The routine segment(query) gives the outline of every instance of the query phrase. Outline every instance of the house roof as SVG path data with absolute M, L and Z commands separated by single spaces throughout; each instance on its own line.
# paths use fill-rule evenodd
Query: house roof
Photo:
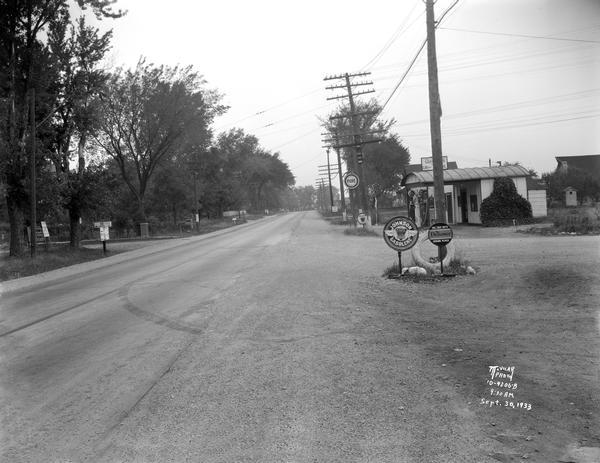
M 443 178 L 445 183 L 485 179 L 490 179 L 504 177 L 525 177 L 529 176 L 528 170 L 521 166 L 499 166 L 497 167 L 489 167 L 450 169 L 443 171 Z M 433 171 L 421 171 L 419 172 L 410 172 L 405 178 L 403 183 L 408 185 L 433 183 Z
M 417 163 L 419 164 L 410 164 L 406 166 L 404 170 L 405 174 L 406 175 L 410 174 L 409 173 L 422 171 L 422 167 L 421 163 Z M 457 163 L 454 161 L 448 161 L 447 164 L 448 169 L 457 169 L 458 167 Z
M 561 168 L 561 163 L 565 160 L 567 164 L 567 168 L 572 167 L 584 170 L 589 172 L 595 175 L 600 176 L 600 153 L 595 155 L 589 155 L 567 156 L 556 156 L 555 158 L 557 161 L 557 169 Z

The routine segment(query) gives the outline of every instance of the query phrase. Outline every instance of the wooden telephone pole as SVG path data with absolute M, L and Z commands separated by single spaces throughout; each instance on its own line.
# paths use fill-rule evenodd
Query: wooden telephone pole
M 369 208 L 366 186 L 367 185 L 362 164 L 363 160 L 362 145 L 369 143 L 378 142 L 381 140 L 362 140 L 361 128 L 359 126 L 359 116 L 368 114 L 366 113 L 357 113 L 354 97 L 356 96 L 374 92 L 374 90 L 370 89 L 359 92 L 353 92 L 353 87 L 369 85 L 373 82 L 361 82 L 353 83 L 350 78 L 366 76 L 370 74 L 369 72 L 350 74 L 346 73 L 341 75 L 325 77 L 324 80 L 344 79 L 344 83 L 339 85 L 325 87 L 329 90 L 336 89 L 345 89 L 347 94 L 326 98 L 329 100 L 348 98 L 350 109 L 350 114 L 330 117 L 334 119 L 349 118 L 351 123 L 353 141 L 348 143 L 340 143 L 338 139 L 339 134 L 335 134 L 335 143 L 334 148 L 338 149 L 346 147 L 353 147 L 351 162 L 349 167 L 356 168 L 359 179 L 358 189 L 360 208 L 362 212 L 368 214 Z M 375 112 L 368 112 L 370 115 L 375 114 Z
M 443 178 L 443 164 L 441 134 L 441 106 L 439 93 L 435 34 L 434 0 L 425 0 L 426 6 L 427 41 L 428 63 L 429 92 L 430 124 L 432 156 L 434 188 L 434 196 L 435 218 L 435 222 L 445 222 L 445 198 Z

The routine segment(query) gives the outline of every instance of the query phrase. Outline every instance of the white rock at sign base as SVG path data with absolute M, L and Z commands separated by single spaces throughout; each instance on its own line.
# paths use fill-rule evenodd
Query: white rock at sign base
M 427 271 L 423 268 L 421 267 L 416 266 L 412 267 L 406 267 L 402 269 L 402 275 L 408 274 L 413 275 L 426 275 Z
M 471 275 L 475 275 L 476 273 L 476 271 L 472 268 L 474 267 L 468 266 L 466 269 L 466 273 Z

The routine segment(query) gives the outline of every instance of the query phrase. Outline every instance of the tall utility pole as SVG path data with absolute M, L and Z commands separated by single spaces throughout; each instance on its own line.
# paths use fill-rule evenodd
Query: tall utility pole
M 430 116 L 430 124 L 434 189 L 435 222 L 445 222 L 445 198 L 443 176 L 443 164 L 441 134 L 441 106 L 439 92 L 436 50 L 435 33 L 434 4 L 434 0 L 425 0 L 426 4 L 427 41 L 428 61 L 429 96 Z
M 345 196 L 342 170 L 341 159 L 340 148 L 334 148 L 336 152 L 337 156 L 338 173 L 340 188 L 341 212 L 345 213 L 346 209 L 345 200 Z M 338 145 L 339 141 L 336 133 L 334 134 L 335 140 L 335 144 Z M 345 221 L 345 214 L 344 219 Z
M 30 165 L 30 210 L 31 208 L 30 215 L 30 246 L 31 257 L 36 257 L 37 233 L 37 229 L 36 225 L 37 221 L 36 208 L 37 208 L 36 189 L 36 132 L 35 99 L 35 88 L 30 88 L 30 124 L 31 142 Z
M 333 197 L 333 193 L 331 181 L 331 174 L 330 159 L 329 152 L 330 154 L 330 150 L 328 147 L 327 152 L 327 164 L 328 176 L 329 186 L 330 198 L 331 208 L 330 212 L 333 212 L 333 206 L 334 202 Z
M 374 112 L 357 113 L 354 98 L 356 96 L 374 92 L 373 89 L 353 93 L 353 87 L 368 85 L 372 85 L 372 82 L 361 82 L 353 83 L 350 78 L 369 75 L 370 72 L 351 74 L 346 73 L 341 75 L 325 77 L 324 80 L 344 79 L 344 83 L 339 85 L 325 87 L 330 90 L 335 89 L 345 89 L 348 94 L 327 98 L 327 100 L 331 100 L 343 98 L 349 98 L 350 114 L 346 115 L 334 116 L 329 119 L 350 118 L 352 130 L 352 134 L 353 141 L 350 143 L 345 143 L 341 144 L 337 141 L 333 148 L 353 147 L 351 167 L 356 168 L 359 179 L 359 186 L 358 184 L 360 208 L 365 213 L 369 212 L 369 207 L 366 189 L 367 182 L 364 176 L 362 152 L 362 145 L 368 143 L 377 142 L 380 140 L 371 140 L 363 141 L 358 117 L 361 115 L 374 114 Z

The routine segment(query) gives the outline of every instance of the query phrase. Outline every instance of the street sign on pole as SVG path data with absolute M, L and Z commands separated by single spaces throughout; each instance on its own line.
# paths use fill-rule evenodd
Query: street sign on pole
M 399 274 L 402 274 L 402 261 L 401 254 L 402 252 L 411 248 L 418 242 L 419 236 L 419 231 L 417 226 L 414 221 L 407 217 L 401 216 L 396 216 L 387 221 L 383 229 L 383 236 L 384 240 L 388 246 L 397 251 L 398 257 Z
M 428 229 L 428 238 L 431 243 L 439 247 L 447 245 L 451 241 L 453 237 L 453 232 L 449 225 L 445 223 L 435 223 Z
M 360 181 L 358 175 L 353 172 L 348 172 L 344 177 L 344 183 L 348 189 L 354 189 L 358 187 L 360 183 Z
M 440 263 L 440 271 L 443 276 L 445 276 L 444 273 L 443 261 L 446 254 L 445 247 L 452 240 L 453 236 L 453 232 L 449 225 L 445 223 L 439 222 L 432 224 L 428 231 L 428 238 L 430 242 L 438 247 L 438 256 Z

